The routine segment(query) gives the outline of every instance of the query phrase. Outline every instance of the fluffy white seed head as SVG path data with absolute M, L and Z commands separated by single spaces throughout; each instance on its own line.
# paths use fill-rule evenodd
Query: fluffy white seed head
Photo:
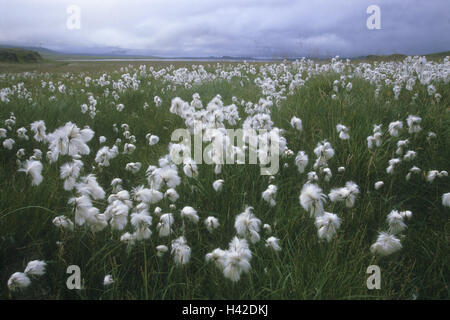
M 25 288 L 29 286 L 31 283 L 31 281 L 28 276 L 24 273 L 20 272 L 15 272 L 17 273 L 12 274 L 10 278 L 8 280 L 8 288 L 12 291 L 20 290 Z
M 41 276 L 45 274 L 46 272 L 46 266 L 47 266 L 46 262 L 38 260 L 33 260 L 28 263 L 25 269 L 24 273 L 28 275 Z

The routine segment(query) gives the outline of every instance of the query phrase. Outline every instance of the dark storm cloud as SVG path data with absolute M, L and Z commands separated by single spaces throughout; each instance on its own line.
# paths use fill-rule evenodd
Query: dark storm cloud
M 116 0 L 102 1 L 24 0 L 12 1 L 0 0 L 1 5 L 0 20 L 0 43 L 47 47 L 60 50 L 76 52 L 101 50 L 124 49 L 128 53 L 140 53 L 170 56 L 205 56 L 216 55 L 280 57 L 287 56 L 352 56 L 395 53 L 418 54 L 450 50 L 450 20 L 448 16 L 450 5 L 449 0 L 419 1 L 406 0 L 368 1 L 364 0 L 296 1 L 277 0 L 241 1 L 232 0 L 224 1 L 213 0 L 169 1 L 165 0 L 145 1 L 133 0 L 123 1 Z M 381 10 L 381 30 L 368 30 L 366 26 L 367 15 L 366 10 L 369 5 L 378 5 Z M 68 15 L 66 11 L 69 5 L 78 5 L 81 10 L 81 30 L 69 30 L 66 25 Z

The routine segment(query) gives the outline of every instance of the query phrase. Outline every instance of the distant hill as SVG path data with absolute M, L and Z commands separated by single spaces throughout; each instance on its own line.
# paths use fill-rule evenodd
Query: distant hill
M 353 58 L 352 60 L 361 61 L 373 62 L 374 61 L 401 61 L 407 57 L 407 55 L 401 54 L 393 54 L 389 55 L 370 55 L 362 57 Z M 445 58 L 446 56 L 450 56 L 450 51 L 444 51 L 446 52 L 432 53 L 433 54 L 417 55 L 420 56 L 424 56 L 429 60 L 437 60 Z
M 42 57 L 38 52 L 30 50 L 14 48 L 0 48 L 0 62 L 13 63 L 36 63 L 44 61 Z
M 41 47 L 26 46 L 19 48 L 15 46 L 7 44 L 0 44 L 0 62 L 20 63 L 21 62 L 42 62 L 70 60 L 85 60 L 108 59 L 166 59 L 169 61 L 172 59 L 185 59 L 200 60 L 204 59 L 211 60 L 220 60 L 241 61 L 245 60 L 275 61 L 283 59 L 281 58 L 258 58 L 247 56 L 220 56 L 198 57 L 186 57 L 180 56 L 176 57 L 158 56 L 149 55 L 142 52 L 137 53 L 132 50 L 113 48 L 98 48 L 93 51 L 79 52 L 65 52 L 57 51 Z M 349 57 L 350 60 L 357 62 L 367 62 L 372 63 L 376 61 L 401 61 L 407 57 L 407 55 L 395 53 L 388 55 L 371 55 L 355 57 Z M 441 60 L 446 56 L 450 56 L 450 51 L 428 54 L 422 54 L 419 56 L 425 56 L 429 60 Z M 316 57 L 310 56 L 309 59 L 324 61 L 331 59 L 331 57 Z M 287 60 L 301 59 L 302 56 L 288 58 Z M 133 54 L 127 52 L 134 52 Z M 340 57 L 344 59 L 347 57 Z

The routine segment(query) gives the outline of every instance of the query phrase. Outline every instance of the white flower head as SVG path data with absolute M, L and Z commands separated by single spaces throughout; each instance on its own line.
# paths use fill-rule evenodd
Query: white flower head
M 176 202 L 179 198 L 179 194 L 177 192 L 174 188 L 170 188 L 165 192 L 164 197 L 168 199 L 172 202 Z
M 335 235 L 341 224 L 341 219 L 335 214 L 327 212 L 324 212 L 324 214 L 316 217 L 315 222 L 318 232 L 318 237 L 321 239 L 325 239 L 329 242 L 331 241 L 334 235 Z
M 291 119 L 290 123 L 292 127 L 299 131 L 302 131 L 302 120 L 294 116 Z
M 374 254 L 378 254 L 382 256 L 386 256 L 400 250 L 402 247 L 400 240 L 393 235 L 385 232 L 380 232 L 376 242 L 370 247 L 371 252 Z
M 24 273 L 28 275 L 41 276 L 45 274 L 46 272 L 46 266 L 47 266 L 46 262 L 38 260 L 33 260 L 28 263 Z
M 199 221 L 199 218 L 196 210 L 193 208 L 189 206 L 185 206 L 181 211 L 181 217 L 196 223 Z
M 382 181 L 377 181 L 376 183 L 375 181 L 374 187 L 377 191 L 378 190 L 384 186 L 384 182 Z
M 266 240 L 266 246 L 271 248 L 275 251 L 280 251 L 281 249 L 281 247 L 279 245 L 279 239 L 275 237 L 272 236 L 267 239 Z
M 32 185 L 35 186 L 39 185 L 43 180 L 43 177 L 41 173 L 43 167 L 41 162 L 36 160 L 26 160 L 22 167 L 17 171 L 25 172 L 26 174 L 31 176 L 32 180 Z
M 208 231 L 211 233 L 216 229 L 219 227 L 219 222 L 217 218 L 212 216 L 208 216 L 204 221 L 204 223 Z
M 17 272 L 13 274 L 12 274 L 10 278 L 8 280 L 8 288 L 12 291 L 23 289 L 27 287 L 31 284 L 31 280 L 29 278 L 25 273 Z
M 213 189 L 217 192 L 221 191 L 223 187 L 224 181 L 223 179 L 218 179 L 213 182 Z
M 103 285 L 105 286 L 109 286 L 114 283 L 114 279 L 113 279 L 112 275 L 106 275 L 104 278 Z
M 302 173 L 304 172 L 309 160 L 307 154 L 303 151 L 299 151 L 295 159 L 295 162 L 298 168 L 298 170 L 301 174 Z
M 168 251 L 168 247 L 165 245 L 158 245 L 156 248 L 157 252 L 157 256 L 160 257 L 161 257 Z
M 322 215 L 324 212 L 323 206 L 325 202 L 326 196 L 322 193 L 322 189 L 318 185 L 310 183 L 306 183 L 303 187 L 299 198 L 301 206 L 314 217 Z
M 262 192 L 262 198 L 272 206 L 272 207 L 276 205 L 276 201 L 275 201 L 277 190 L 277 186 L 271 184 L 268 187 L 265 191 Z
M 337 124 L 339 125 L 336 125 L 336 129 L 339 134 L 339 138 L 342 140 L 348 140 L 350 137 L 348 133 L 349 131 L 349 129 L 345 126 L 341 124 Z
M 187 244 L 186 238 L 182 236 L 172 241 L 171 246 L 172 247 L 171 252 L 174 258 L 174 261 L 176 265 L 183 265 L 188 263 L 190 259 L 191 253 L 191 249 Z
M 450 208 L 450 192 L 448 193 L 446 193 L 442 195 L 442 205 Z

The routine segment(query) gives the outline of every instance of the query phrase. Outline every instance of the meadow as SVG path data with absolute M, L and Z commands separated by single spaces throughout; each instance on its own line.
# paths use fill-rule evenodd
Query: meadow
M 327 61 L 300 60 L 269 63 L 160 62 L 156 63 L 63 62 L 32 65 L 0 64 L 0 299 L 449 299 L 449 281 L 450 145 L 450 58 L 403 57 L 394 61 L 350 61 L 337 58 Z M 173 162 L 174 153 L 189 147 L 170 140 L 173 131 L 182 127 L 192 131 L 194 119 L 215 133 L 204 136 L 204 143 L 225 135 L 224 129 L 265 129 L 257 138 L 261 141 L 276 141 L 279 170 L 271 176 L 261 174 L 260 164 L 219 164 L 197 164 L 188 155 L 180 165 Z M 381 289 L 367 289 L 367 269 L 370 265 L 380 266 Z M 80 266 L 81 289 L 67 288 L 68 266 Z M 231 148 L 231 154 L 248 154 L 250 146 Z

